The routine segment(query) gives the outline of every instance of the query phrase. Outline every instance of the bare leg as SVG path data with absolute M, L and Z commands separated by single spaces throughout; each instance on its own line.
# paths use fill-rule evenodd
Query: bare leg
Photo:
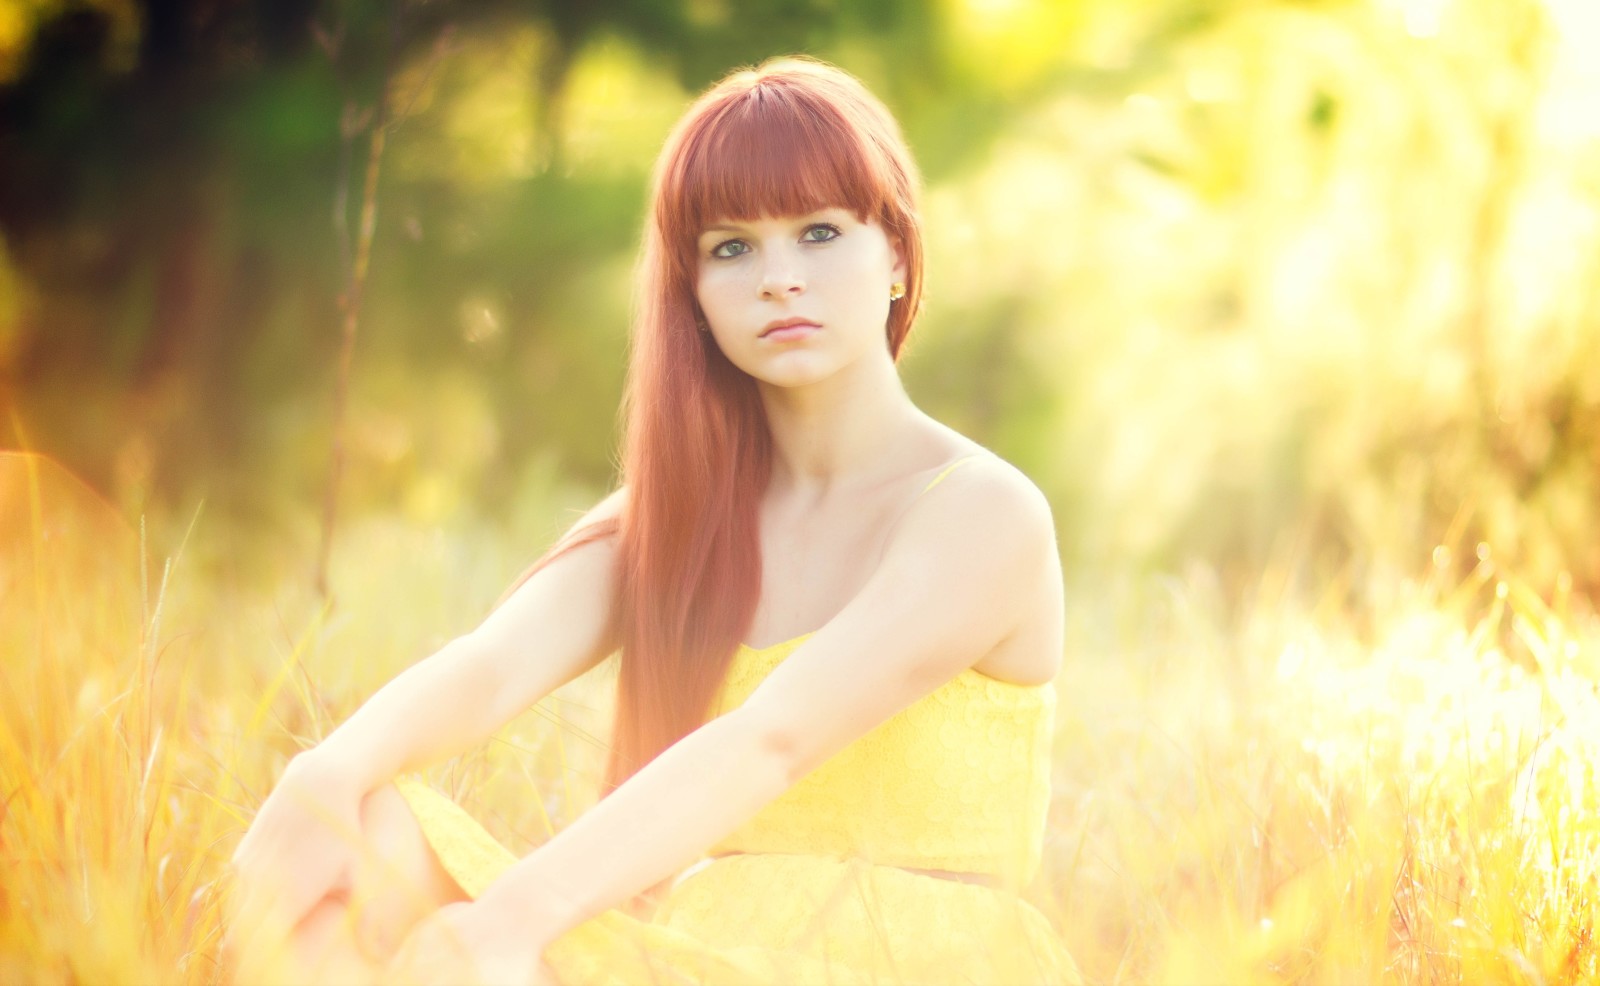
M 381 975 L 381 966 L 368 960 L 356 939 L 354 924 L 347 903 L 330 897 L 324 899 L 296 926 L 289 943 L 290 954 L 286 958 L 284 973 L 297 982 L 357 986 L 378 981 Z
M 350 907 L 356 919 L 358 943 L 373 956 L 387 963 L 405 937 L 421 919 L 446 904 L 467 899 L 466 895 L 447 873 L 427 841 L 405 798 L 391 785 L 373 791 L 363 803 L 363 831 L 369 851 L 354 876 Z
M 448 903 L 467 899 L 436 857 L 403 796 L 391 785 L 368 794 L 361 807 L 362 860 L 355 870 L 349 895 L 324 898 L 294 929 L 289 941 L 293 980 L 310 983 L 371 983 L 381 978 L 382 970 L 412 927 L 428 914 Z

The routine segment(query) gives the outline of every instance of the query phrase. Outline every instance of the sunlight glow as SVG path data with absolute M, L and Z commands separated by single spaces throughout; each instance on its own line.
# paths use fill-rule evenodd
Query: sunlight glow
M 1416 38 L 1431 38 L 1438 35 L 1445 12 L 1453 0 L 1384 0 L 1388 6 L 1397 9 L 1403 21 L 1407 33 Z
M 1412 3 L 1406 8 L 1405 15 L 1408 32 L 1417 37 L 1432 37 L 1438 33 L 1443 7 L 1448 0 L 1435 0 L 1429 3 Z
M 1557 46 L 1545 96 L 1539 109 L 1538 122 L 1541 136 L 1548 141 L 1563 145 L 1590 142 L 1600 137 L 1600 4 L 1590 0 L 1544 0 L 1558 36 Z

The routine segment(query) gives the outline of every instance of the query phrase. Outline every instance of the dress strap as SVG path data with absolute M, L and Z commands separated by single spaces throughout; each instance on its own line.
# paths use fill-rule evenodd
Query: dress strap
M 984 453 L 973 453 L 959 458 L 948 465 L 912 499 L 912 503 L 906 505 L 897 516 L 895 523 L 898 524 L 900 519 L 911 509 L 911 505 L 924 494 L 935 486 L 956 469 L 971 459 L 977 458 Z M 882 549 L 880 548 L 880 560 Z
M 922 494 L 930 490 L 940 482 L 953 471 L 964 463 L 980 456 L 983 453 L 974 453 L 955 460 L 943 470 L 923 489 Z

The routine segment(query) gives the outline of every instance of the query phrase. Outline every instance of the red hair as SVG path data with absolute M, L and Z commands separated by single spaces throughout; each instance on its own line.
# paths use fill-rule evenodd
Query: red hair
M 807 58 L 782 58 L 731 74 L 699 97 L 672 131 L 656 164 L 642 253 L 636 272 L 635 315 L 625 396 L 622 471 L 628 494 L 620 516 L 570 532 L 519 579 L 508 593 L 559 554 L 585 543 L 618 534 L 613 637 L 621 647 L 616 717 L 603 794 L 608 792 L 702 722 L 753 619 L 762 587 L 757 507 L 770 479 L 771 435 L 755 382 L 725 358 L 709 333 L 698 331 L 696 239 L 704 226 L 718 219 L 743 220 L 841 207 L 880 223 L 907 263 L 906 296 L 892 308 L 884 330 L 891 358 L 898 361 L 921 301 L 923 248 L 917 205 L 919 176 L 896 123 L 886 108 L 847 72 Z

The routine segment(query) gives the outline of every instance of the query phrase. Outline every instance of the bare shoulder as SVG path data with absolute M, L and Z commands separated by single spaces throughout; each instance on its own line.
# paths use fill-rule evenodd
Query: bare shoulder
M 946 629 L 956 637 L 972 632 L 968 660 L 982 659 L 986 673 L 1023 682 L 1052 677 L 1063 615 L 1063 576 L 1054 517 L 1048 497 L 1026 473 L 996 454 L 982 454 L 949 471 L 937 485 L 920 495 L 891 533 L 881 562 L 885 575 L 921 583 L 928 599 L 940 591 L 949 591 L 954 599 L 988 602 L 960 607 L 947 618 L 965 625 Z
M 892 537 L 937 537 L 942 540 L 963 536 L 977 540 L 1003 533 L 1054 546 L 1055 532 L 1053 513 L 1047 496 L 1020 468 L 986 449 L 953 469 L 947 466 L 936 473 L 937 485 L 919 495 L 900 525 L 906 530 L 893 532 Z
M 1049 511 L 1048 500 L 1034 481 L 1022 470 L 997 454 L 987 451 L 974 457 L 969 465 L 963 468 L 984 479 L 977 485 L 996 500 L 996 505 L 1022 506 L 1026 504 L 1037 510 L 1043 510 L 1048 517 Z
M 925 601 L 947 593 L 954 606 L 939 615 L 950 635 L 970 638 L 969 662 L 1034 618 L 1038 611 L 1038 587 L 1056 579 L 1050 569 L 1059 565 L 1054 522 L 1048 498 L 1024 472 L 1000 457 L 991 453 L 974 456 L 952 469 L 949 464 L 934 470 L 935 484 L 925 487 L 891 529 L 873 579 L 863 592 L 898 584 L 894 592 Z M 957 600 L 973 601 L 987 599 L 982 605 L 956 605 Z
M 591 559 L 600 558 L 610 559 L 614 557 L 618 546 L 618 531 L 628 503 L 628 488 L 624 484 L 607 494 L 592 506 L 580 513 L 576 520 L 564 529 L 552 547 L 559 555 L 549 563 L 553 565 L 560 564 L 564 557 L 581 555 Z M 610 528 L 603 534 L 594 537 L 594 528 Z M 569 548 L 571 542 L 580 542 Z M 516 587 L 520 589 L 520 578 Z
M 608 494 L 582 515 L 571 529 L 571 533 L 578 533 L 592 526 L 610 521 L 620 521 L 626 508 L 628 500 L 628 486 L 623 484 Z M 615 538 L 611 537 L 607 541 L 614 542 Z

